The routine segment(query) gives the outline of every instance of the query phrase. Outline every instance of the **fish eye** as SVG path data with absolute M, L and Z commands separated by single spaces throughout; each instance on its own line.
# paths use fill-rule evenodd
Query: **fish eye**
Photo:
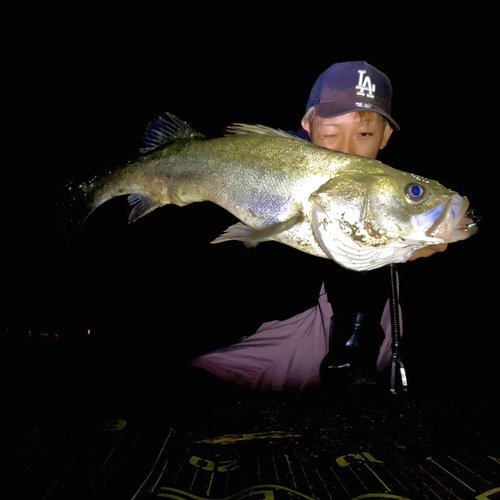
M 423 201 L 425 197 L 426 193 L 425 189 L 422 185 L 415 183 L 410 183 L 405 187 L 404 191 L 407 198 L 410 202 L 415 203 L 419 203 Z

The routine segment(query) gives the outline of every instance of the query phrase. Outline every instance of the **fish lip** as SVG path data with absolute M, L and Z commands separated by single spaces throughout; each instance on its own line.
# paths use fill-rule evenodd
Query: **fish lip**
M 462 218 L 460 222 L 456 227 L 455 230 L 464 231 L 469 231 L 475 228 L 477 229 L 477 225 L 481 218 L 481 217 L 476 215 L 473 210 L 469 208 L 465 213 Z
M 481 218 L 475 215 L 473 210 L 468 209 L 462 217 L 458 224 L 455 226 L 452 237 L 451 236 L 450 241 L 458 241 L 466 239 L 471 236 L 477 233 L 478 229 L 477 224 Z
M 469 229 L 469 225 L 464 219 L 464 218 L 469 206 L 469 200 L 465 197 L 455 194 L 445 203 L 440 215 L 425 233 L 426 236 L 440 239 L 444 241 L 450 241 L 455 233 L 458 231 Z

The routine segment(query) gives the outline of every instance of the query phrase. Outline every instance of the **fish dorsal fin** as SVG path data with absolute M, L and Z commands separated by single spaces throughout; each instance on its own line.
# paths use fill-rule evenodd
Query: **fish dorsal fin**
M 298 137 L 279 129 L 275 129 L 267 126 L 259 125 L 253 125 L 238 123 L 233 123 L 226 128 L 225 134 L 226 136 L 241 135 L 252 135 L 256 134 L 282 138 L 293 139 L 305 142 L 304 140 Z
M 179 119 L 170 113 L 166 113 L 166 117 L 160 117 L 149 124 L 142 138 L 142 142 L 143 146 L 139 149 L 140 153 L 150 153 L 155 150 L 180 140 L 191 139 L 204 139 L 205 137 L 192 128 L 185 122 Z

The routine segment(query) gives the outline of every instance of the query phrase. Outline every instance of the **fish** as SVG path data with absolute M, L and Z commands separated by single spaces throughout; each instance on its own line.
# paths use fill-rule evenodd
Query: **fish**
M 102 176 L 80 184 L 78 190 L 85 201 L 87 217 L 110 199 L 126 195 L 131 209 L 129 223 L 135 222 L 160 207 L 171 204 L 185 206 L 195 202 L 213 202 L 234 215 L 239 220 L 211 243 L 219 243 L 236 240 L 250 247 L 266 241 L 274 241 L 318 257 L 329 259 L 348 269 L 361 272 L 407 261 L 415 251 L 426 246 L 464 240 L 477 232 L 477 225 L 468 212 L 469 202 L 467 198 L 433 180 L 390 167 L 377 160 L 323 148 L 283 131 L 266 126 L 236 123 L 229 126 L 224 136 L 208 139 L 174 115 L 168 113 L 149 124 L 144 135 L 140 156 Z

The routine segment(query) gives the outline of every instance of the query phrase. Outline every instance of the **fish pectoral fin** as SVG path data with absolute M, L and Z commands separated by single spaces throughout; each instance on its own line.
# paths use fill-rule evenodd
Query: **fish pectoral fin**
M 146 215 L 157 208 L 161 207 L 161 203 L 154 199 L 146 196 L 134 193 L 128 196 L 127 200 L 129 205 L 132 209 L 129 216 L 129 224 L 134 222 L 138 219 Z
M 289 219 L 260 229 L 254 229 L 240 222 L 227 228 L 225 232 L 216 239 L 211 242 L 214 244 L 232 240 L 241 241 L 248 247 L 255 247 L 261 242 L 271 240 L 275 236 L 283 232 L 288 230 L 296 224 L 303 221 L 304 217 L 302 213 L 299 213 Z

